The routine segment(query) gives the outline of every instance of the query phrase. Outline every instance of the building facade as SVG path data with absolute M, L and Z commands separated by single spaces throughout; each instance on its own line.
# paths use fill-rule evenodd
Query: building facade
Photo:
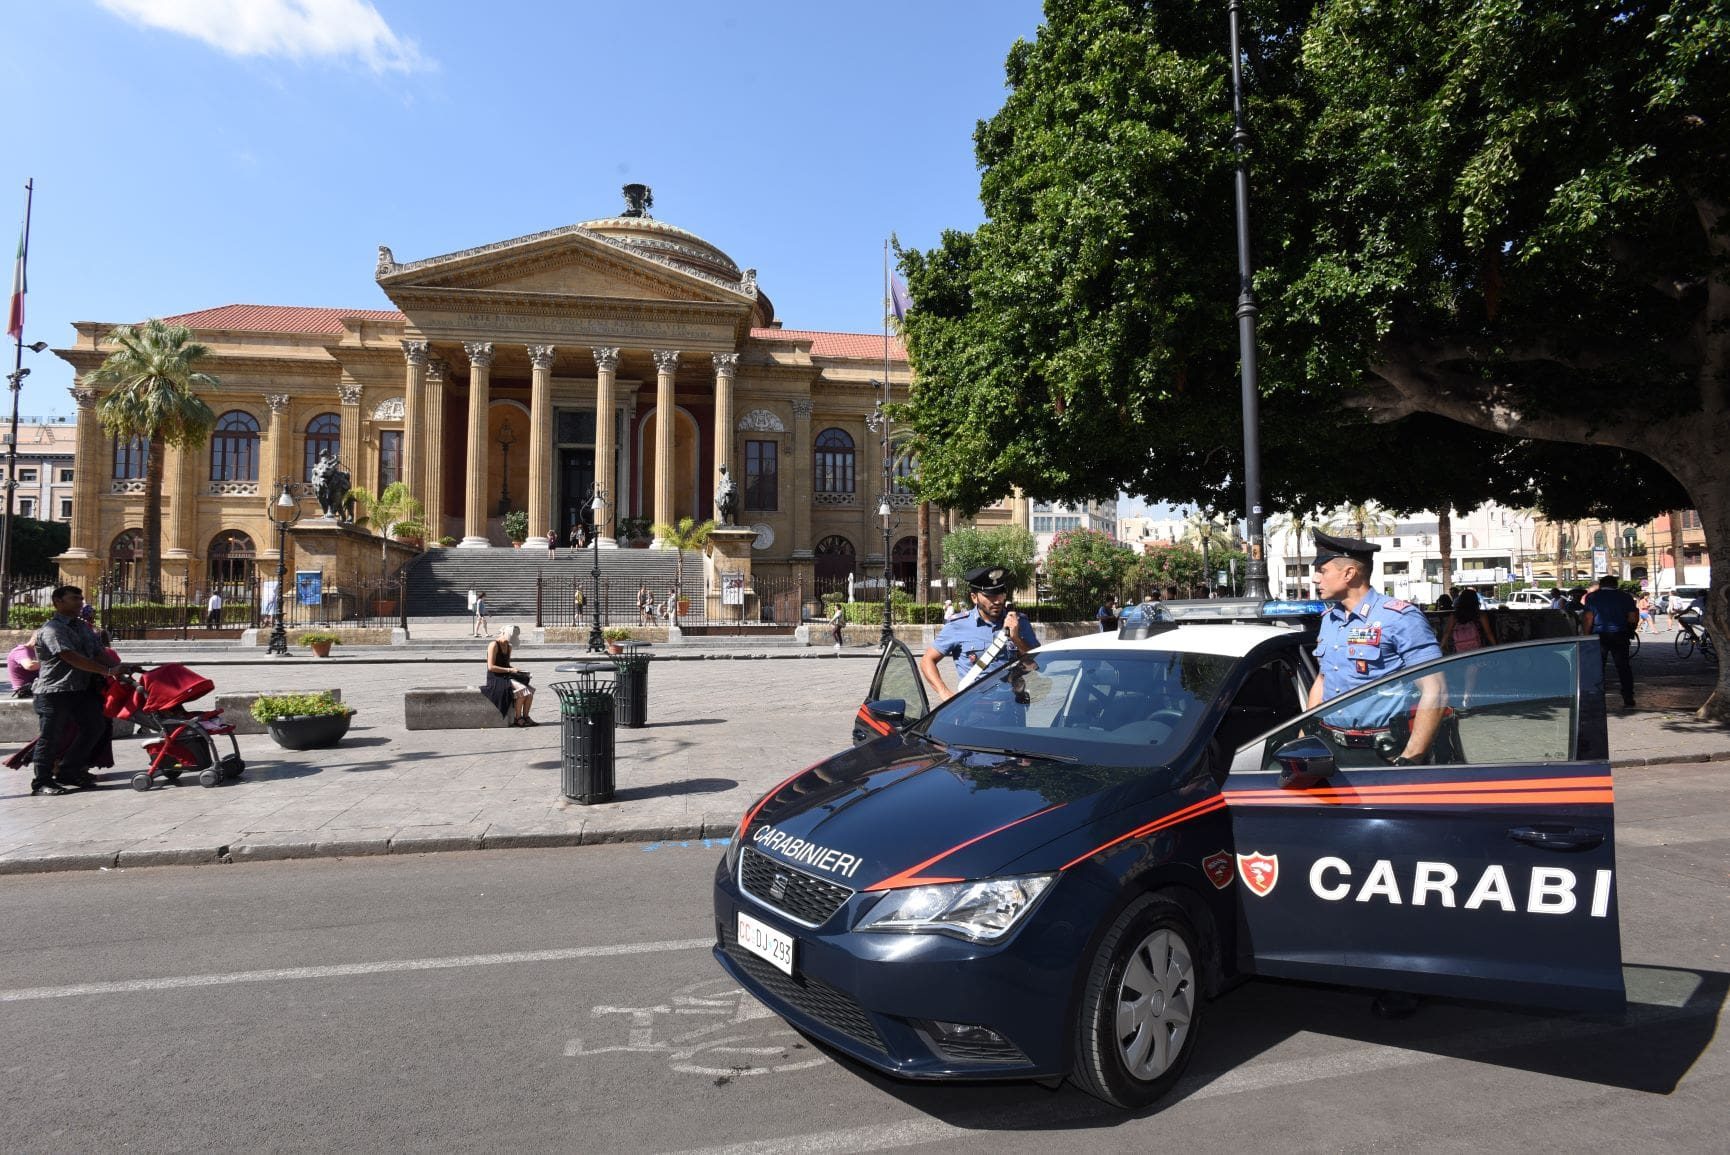
M 219 378 L 215 429 L 206 447 L 166 454 L 163 507 L 164 570 L 195 582 L 277 554 L 266 506 L 286 483 L 313 515 L 310 470 L 328 449 L 370 493 L 402 480 L 425 507 L 427 538 L 465 548 L 506 545 L 504 513 L 526 511 L 530 547 L 591 523 L 605 549 L 625 543 L 647 524 L 712 517 L 719 474 L 726 467 L 740 493 L 739 523 L 756 529 L 754 570 L 834 580 L 915 555 L 914 502 L 903 477 L 917 461 L 899 461 L 885 496 L 876 409 L 886 390 L 904 401 L 910 374 L 901 342 L 882 335 L 784 329 L 751 270 L 696 235 L 649 216 L 647 190 L 630 185 L 624 214 L 402 263 L 381 246 L 374 280 L 396 308 L 377 310 L 229 305 L 164 319 L 190 328 L 214 353 L 202 367 Z M 106 436 L 94 418 L 98 392 L 81 384 L 72 390 L 78 407 L 71 547 L 60 563 L 69 576 L 89 582 L 135 552 L 143 511 L 145 448 Z M 74 345 L 55 351 L 82 376 L 106 357 L 109 323 L 79 322 Z M 892 509 L 889 557 L 884 557 L 883 497 Z M 934 565 L 945 519 L 931 517 Z
M 17 429 L 15 484 L 11 489 L 14 515 L 45 521 L 71 522 L 74 504 L 76 426 L 65 418 L 21 417 Z M 0 475 L 6 471 L 0 462 Z

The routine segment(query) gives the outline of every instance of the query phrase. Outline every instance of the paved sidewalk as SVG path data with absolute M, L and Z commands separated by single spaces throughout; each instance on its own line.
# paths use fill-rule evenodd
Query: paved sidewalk
M 524 729 L 408 731 L 403 728 L 402 690 L 419 686 L 478 686 L 482 657 L 478 642 L 456 638 L 449 649 L 354 651 L 329 660 L 235 656 L 232 646 L 195 653 L 126 648 L 133 660 L 180 660 L 211 675 L 220 692 L 339 687 L 360 713 L 338 749 L 295 753 L 278 749 L 267 735 L 243 736 L 239 744 L 249 770 L 241 781 L 205 790 L 190 776 L 141 794 L 126 783 L 145 762 L 137 739 L 116 741 L 117 768 L 102 774 L 106 788 L 56 797 L 29 797 L 27 772 L 0 771 L 0 873 L 671 839 L 727 839 L 749 804 L 792 772 L 843 748 L 877 654 L 874 648 L 851 648 L 840 661 L 824 648 L 805 661 L 655 661 L 650 668 L 650 726 L 618 731 L 617 800 L 597 807 L 567 804 L 561 795 L 557 705 L 547 686 L 560 679 L 553 666 L 581 655 L 579 647 L 541 646 L 518 654 L 544 695 L 533 711 L 546 725 Z M 1636 659 L 1641 709 L 1609 716 L 1614 765 L 1625 768 L 1680 762 L 1730 762 L 1730 730 L 1693 721 L 1690 710 L 1705 697 L 1711 669 L 1700 659 L 1680 663 L 1660 636 Z

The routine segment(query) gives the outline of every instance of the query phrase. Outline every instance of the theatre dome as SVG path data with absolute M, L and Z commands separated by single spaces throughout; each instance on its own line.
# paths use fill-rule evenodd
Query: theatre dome
M 734 283 L 740 281 L 742 274 L 738 265 L 723 251 L 689 231 L 653 218 L 647 211 L 653 206 L 652 192 L 644 185 L 626 185 L 624 189 L 626 208 L 619 216 L 582 222 L 580 227 L 603 236 L 619 244 L 663 259 L 694 272 Z

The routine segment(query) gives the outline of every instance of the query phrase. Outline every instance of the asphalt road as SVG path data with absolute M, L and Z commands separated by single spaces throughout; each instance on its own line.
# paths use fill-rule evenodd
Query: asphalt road
M 709 880 L 720 849 L 701 842 L 0 877 L 0 1060 L 7 1082 L 3 1145 L 8 1151 L 481 1150 L 836 1152 L 943 1146 L 961 1150 L 1427 1151 L 1722 1150 L 1730 1112 L 1730 1059 L 1716 1035 L 1730 978 L 1726 864 L 1730 861 L 1730 767 L 1709 763 L 1618 774 L 1620 903 L 1631 1007 L 1621 1020 L 1539 1015 L 1480 1005 L 1432 1002 L 1410 1021 L 1375 1020 L 1362 992 L 1255 982 L 1210 1005 L 1203 1043 L 1187 1080 L 1159 1112 L 1125 1117 L 1072 1090 L 1025 1085 L 922 1086 L 892 1083 L 827 1056 L 736 990 L 710 958 Z

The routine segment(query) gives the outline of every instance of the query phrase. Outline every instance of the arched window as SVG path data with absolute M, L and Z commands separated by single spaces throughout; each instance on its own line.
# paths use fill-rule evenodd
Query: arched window
M 321 453 L 328 450 L 334 458 L 340 459 L 340 417 L 333 413 L 325 413 L 316 416 L 309 421 L 306 427 L 303 479 L 311 481 L 313 469 Z
M 210 480 L 215 481 L 257 481 L 259 465 L 259 426 L 257 420 L 246 412 L 235 410 L 222 414 L 216 424 L 211 446 L 211 463 Z
M 124 441 L 117 437 L 113 441 L 113 464 L 112 477 L 116 480 L 132 480 L 145 478 L 146 472 L 148 441 L 142 437 Z
M 814 569 L 820 593 L 844 587 L 846 578 L 855 571 L 855 549 L 853 543 L 841 535 L 831 535 L 820 540 L 815 547 Z
M 821 431 L 815 441 L 814 466 L 814 493 L 851 494 L 855 492 L 855 455 L 853 438 L 843 430 L 834 427 Z
M 917 597 L 916 583 L 917 579 L 917 564 L 918 542 L 916 536 L 907 536 L 899 539 L 894 543 L 891 556 L 891 579 L 901 588 Z
M 212 584 L 242 584 L 250 581 L 256 553 L 253 541 L 246 533 L 230 530 L 221 533 L 212 541 L 208 549 L 209 569 L 209 579 Z
M 143 531 L 139 528 L 131 528 L 122 531 L 115 537 L 110 545 L 107 562 L 107 570 L 114 585 L 119 588 L 131 589 L 139 574 L 139 569 L 145 556 Z
M 918 473 L 919 461 L 918 454 L 904 451 L 898 453 L 893 460 L 893 474 L 892 493 L 899 495 L 909 495 L 913 493 L 912 480 Z

